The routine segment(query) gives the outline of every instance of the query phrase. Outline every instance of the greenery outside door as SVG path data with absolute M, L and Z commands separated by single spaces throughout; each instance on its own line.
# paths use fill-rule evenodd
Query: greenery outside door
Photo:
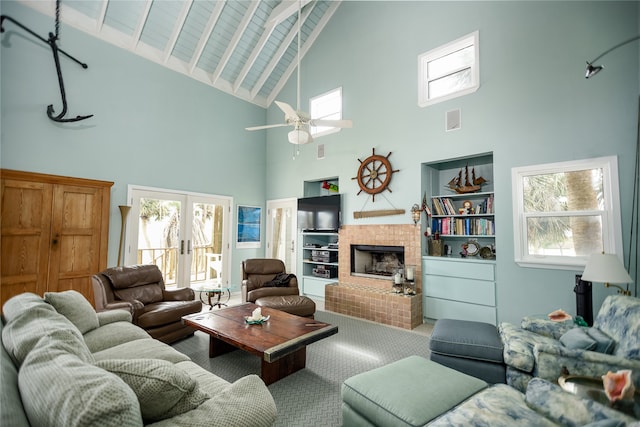
M 229 284 L 229 233 L 231 197 L 175 192 L 168 190 L 130 187 L 129 194 L 131 209 L 128 219 L 125 246 L 125 264 L 156 264 L 162 271 L 166 286 L 187 287 L 194 283 L 209 281 L 220 284 Z

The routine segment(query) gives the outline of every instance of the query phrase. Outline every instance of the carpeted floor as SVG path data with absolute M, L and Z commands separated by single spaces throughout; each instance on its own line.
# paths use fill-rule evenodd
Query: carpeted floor
M 315 319 L 339 326 L 339 333 L 307 347 L 307 367 L 269 386 L 278 409 L 278 419 L 275 426 L 341 426 L 341 404 L 340 389 L 344 380 L 358 373 L 370 370 L 411 355 L 421 355 L 428 358 L 428 338 L 423 329 L 418 333 L 349 317 L 331 312 L 316 311 Z M 259 374 L 260 362 L 258 358 L 240 350 L 212 359 L 208 358 L 208 335 L 197 331 L 194 336 L 173 344 L 175 348 L 191 357 L 194 362 L 228 381 L 232 382 L 248 374 Z

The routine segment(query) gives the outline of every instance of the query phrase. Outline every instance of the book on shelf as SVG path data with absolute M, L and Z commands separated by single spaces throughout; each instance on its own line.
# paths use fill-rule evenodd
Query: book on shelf
M 436 218 L 432 219 L 432 232 L 434 233 L 438 232 L 441 236 L 454 235 L 495 236 L 495 225 L 493 220 L 485 218 L 459 218 Z
M 434 214 L 439 216 L 456 215 L 460 214 L 459 210 L 455 206 L 451 198 L 445 197 L 432 197 L 432 210 Z M 470 214 L 494 214 L 493 199 L 495 198 L 491 195 L 483 199 L 482 203 L 478 203 L 475 207 L 472 206 Z

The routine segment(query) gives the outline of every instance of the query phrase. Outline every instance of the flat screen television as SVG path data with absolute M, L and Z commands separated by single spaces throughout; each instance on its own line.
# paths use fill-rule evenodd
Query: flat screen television
M 341 194 L 302 198 L 298 199 L 298 212 L 297 216 L 299 229 L 305 232 L 337 232 L 341 224 Z

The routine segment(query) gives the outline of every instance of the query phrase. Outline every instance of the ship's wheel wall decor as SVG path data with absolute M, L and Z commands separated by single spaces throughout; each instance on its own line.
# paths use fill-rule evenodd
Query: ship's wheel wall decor
M 391 152 L 386 156 L 382 156 L 375 153 L 375 148 L 372 148 L 372 155 L 363 160 L 357 159 L 360 163 L 358 170 L 357 176 L 351 179 L 357 179 L 360 190 L 357 194 L 360 195 L 363 191 L 372 196 L 373 203 L 375 200 L 375 195 L 380 193 L 385 190 L 392 192 L 389 186 L 393 173 L 400 171 L 394 170 L 391 165 L 389 159 Z

